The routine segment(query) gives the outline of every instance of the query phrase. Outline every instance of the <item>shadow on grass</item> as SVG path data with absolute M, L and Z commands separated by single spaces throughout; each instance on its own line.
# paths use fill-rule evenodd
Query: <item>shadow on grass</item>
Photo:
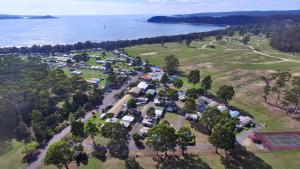
M 198 156 L 196 155 L 188 154 L 183 157 L 185 158 L 181 158 L 178 156 L 168 156 L 164 158 L 162 158 L 154 159 L 155 162 L 157 162 L 156 167 L 158 169 L 211 169 L 211 167 Z
M 11 141 L 11 140 L 7 141 L 1 141 L 0 144 L 0 156 L 5 154 L 13 148 Z
M 238 146 L 232 151 L 226 154 L 226 156 L 221 158 L 221 161 L 225 168 L 226 169 L 241 169 L 239 168 L 248 169 L 271 169 L 273 168 L 262 159 L 258 157 L 253 153 L 248 151 L 244 148 L 242 146 Z

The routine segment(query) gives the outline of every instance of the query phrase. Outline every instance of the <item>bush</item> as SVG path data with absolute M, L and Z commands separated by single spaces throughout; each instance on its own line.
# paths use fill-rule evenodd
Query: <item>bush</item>
M 98 145 L 96 146 L 95 146 L 92 152 L 92 156 L 95 156 L 93 157 L 97 158 L 101 160 L 104 160 L 106 158 L 107 148 L 103 146 L 99 145 Z
M 128 169 L 141 169 L 141 167 L 137 161 L 136 162 L 135 158 L 128 158 L 125 162 L 125 168 Z
M 132 136 L 133 140 L 136 142 L 138 142 L 140 139 L 140 135 L 138 133 L 134 133 Z
M 23 151 L 21 152 L 24 154 L 25 154 L 23 158 L 23 162 L 27 162 L 28 163 L 32 162 L 36 160 L 38 155 L 40 154 L 39 147 L 40 145 L 37 143 L 31 143 L 27 145 L 26 145 Z

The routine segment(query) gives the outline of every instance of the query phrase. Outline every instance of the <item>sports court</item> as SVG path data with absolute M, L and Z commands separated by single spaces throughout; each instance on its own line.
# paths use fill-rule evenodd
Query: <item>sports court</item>
M 259 139 L 265 147 L 271 150 L 300 150 L 300 132 L 258 132 L 256 134 Z

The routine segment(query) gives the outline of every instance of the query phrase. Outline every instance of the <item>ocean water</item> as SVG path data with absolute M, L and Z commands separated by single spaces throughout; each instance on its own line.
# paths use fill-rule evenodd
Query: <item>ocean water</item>
M 29 46 L 35 44 L 69 44 L 79 42 L 88 41 L 86 40 L 97 42 L 112 40 L 118 40 L 133 39 L 166 35 L 173 35 L 197 32 L 203 32 L 220 29 L 224 27 L 209 25 L 176 24 L 169 24 L 149 23 L 145 21 L 152 16 L 60 16 L 56 19 L 34 20 L 0 20 L 0 46 Z

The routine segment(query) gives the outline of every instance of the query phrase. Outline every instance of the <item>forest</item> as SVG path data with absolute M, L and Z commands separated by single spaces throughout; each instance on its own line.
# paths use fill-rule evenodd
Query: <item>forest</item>
M 63 129 L 67 124 L 61 123 L 72 114 L 77 118 L 78 118 L 84 115 L 85 111 L 91 110 L 97 104 L 101 103 L 102 97 L 102 91 L 95 86 L 89 85 L 85 80 L 80 77 L 76 77 L 68 78 L 61 69 L 51 69 L 46 65 L 42 63 L 38 57 L 28 57 L 26 60 L 19 57 L 1 57 L 0 62 L 0 138 L 6 138 L 15 137 L 19 140 L 23 140 L 34 135 L 37 142 L 44 143 L 51 138 L 53 134 Z M 33 132 L 30 129 L 32 126 Z

